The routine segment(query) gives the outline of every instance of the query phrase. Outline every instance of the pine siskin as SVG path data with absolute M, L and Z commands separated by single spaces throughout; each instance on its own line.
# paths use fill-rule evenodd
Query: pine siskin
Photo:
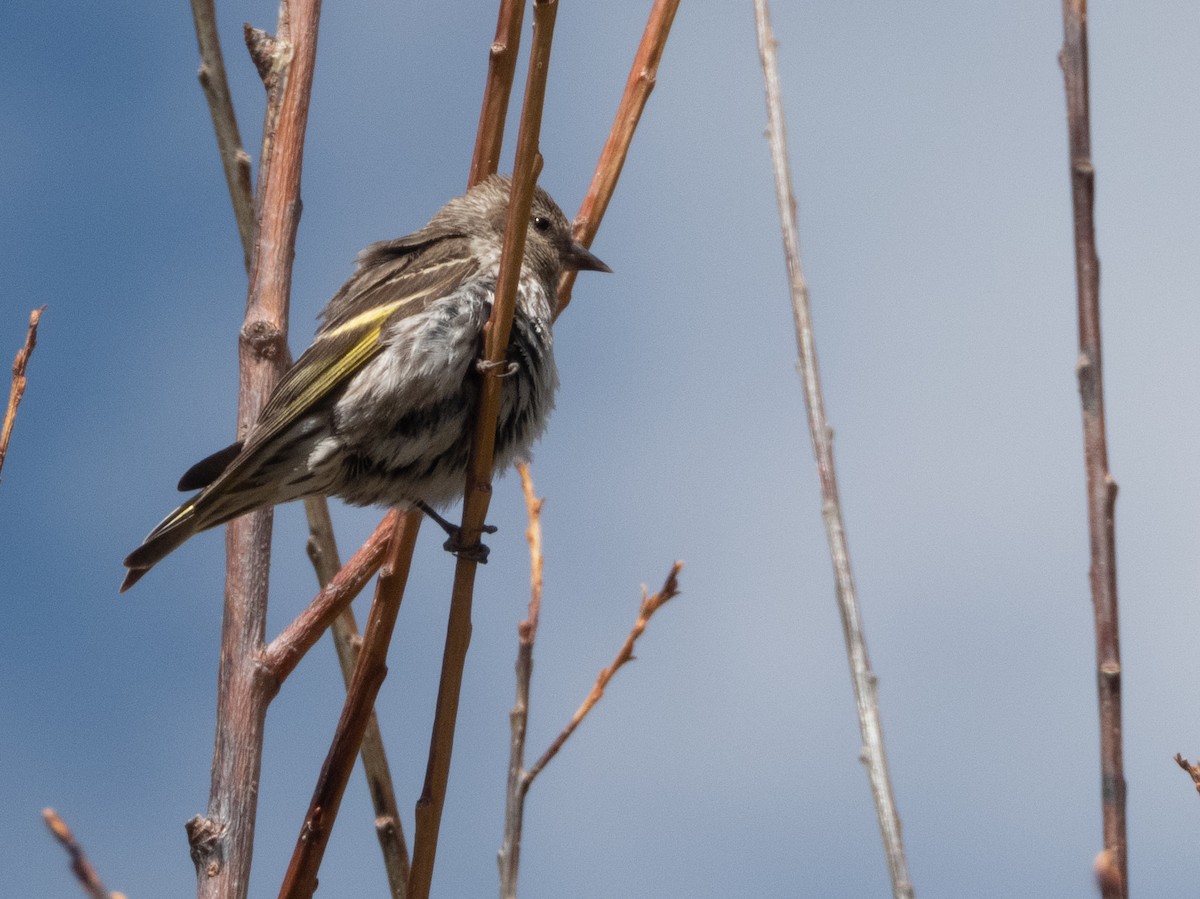
M 162 521 L 123 562 L 128 571 L 121 591 L 134 585 L 150 568 L 194 534 L 258 508 L 314 495 L 337 496 L 354 505 L 384 504 L 432 510 L 462 495 L 479 392 L 478 369 L 483 327 L 491 313 L 510 193 L 510 179 L 496 174 L 445 205 L 424 228 L 408 236 L 371 245 L 360 254 L 356 271 L 324 309 L 314 341 L 282 378 L 246 438 L 197 463 L 180 478 L 179 490 L 201 490 Z M 550 328 L 558 280 L 564 270 L 611 270 L 572 238 L 570 223 L 546 191 L 536 187 L 527 234 L 496 433 L 495 470 L 500 471 L 525 454 L 544 428 L 558 383 Z

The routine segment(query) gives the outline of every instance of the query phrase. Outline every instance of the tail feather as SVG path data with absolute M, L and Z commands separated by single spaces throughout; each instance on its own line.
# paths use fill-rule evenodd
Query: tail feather
M 217 492 L 206 490 L 178 508 L 152 530 L 139 547 L 127 556 L 123 563 L 128 570 L 119 592 L 124 592 L 134 585 L 156 564 L 197 533 L 220 525 L 256 508 L 271 503 L 271 497 L 263 496 L 261 492 L 232 492 L 225 490 Z

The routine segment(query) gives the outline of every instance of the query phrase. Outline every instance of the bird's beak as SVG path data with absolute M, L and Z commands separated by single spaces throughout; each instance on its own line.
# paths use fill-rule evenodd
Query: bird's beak
M 567 258 L 568 266 L 576 270 L 586 270 L 612 273 L 611 268 L 578 242 L 572 242 Z

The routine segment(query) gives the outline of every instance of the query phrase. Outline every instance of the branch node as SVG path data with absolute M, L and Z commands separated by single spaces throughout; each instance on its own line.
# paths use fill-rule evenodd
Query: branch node
M 259 319 L 244 324 L 240 332 L 240 339 L 256 357 L 262 360 L 274 360 L 281 357 L 287 350 L 282 330 L 271 322 L 264 319 Z

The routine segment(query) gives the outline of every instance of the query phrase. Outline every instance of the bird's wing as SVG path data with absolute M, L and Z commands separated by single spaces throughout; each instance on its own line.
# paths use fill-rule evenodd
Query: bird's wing
M 317 405 L 382 350 L 381 336 L 393 321 L 422 312 L 430 303 L 450 294 L 479 271 L 469 254 L 448 252 L 441 241 L 420 254 L 374 260 L 370 266 L 364 264 L 328 305 L 323 323 L 313 343 L 282 378 L 259 417 L 243 452 L 243 456 L 288 428 Z

